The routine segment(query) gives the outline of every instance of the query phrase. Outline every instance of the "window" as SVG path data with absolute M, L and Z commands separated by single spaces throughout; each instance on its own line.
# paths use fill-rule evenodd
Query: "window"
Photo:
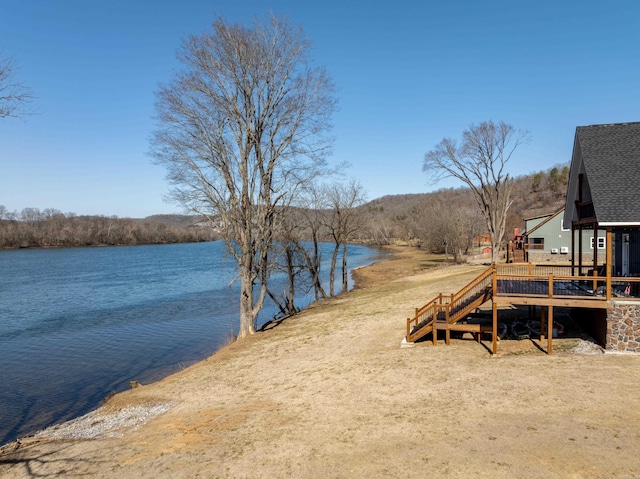
M 544 238 L 530 238 L 531 249 L 544 249 Z
M 606 237 L 602 236 L 597 238 L 597 248 L 600 249 L 605 249 L 606 247 Z M 590 246 L 592 250 L 594 247 L 594 237 L 590 237 Z

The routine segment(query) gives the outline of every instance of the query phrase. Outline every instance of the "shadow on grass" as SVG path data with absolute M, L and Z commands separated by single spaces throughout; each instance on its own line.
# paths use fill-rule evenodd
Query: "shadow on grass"
M 76 477 L 90 477 L 94 474 L 89 471 L 82 472 L 83 466 L 94 464 L 105 463 L 106 461 L 91 460 L 83 457 L 77 457 L 72 454 L 70 449 L 73 444 L 66 443 L 59 443 L 60 447 L 47 451 L 40 450 L 37 442 L 25 445 L 20 441 L 16 441 L 0 448 L 0 477 L 15 477 L 22 473 L 31 478 Z

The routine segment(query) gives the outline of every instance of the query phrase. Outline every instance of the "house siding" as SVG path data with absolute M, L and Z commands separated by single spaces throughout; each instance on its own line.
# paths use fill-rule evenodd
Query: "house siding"
M 526 220 L 526 231 L 536 230 L 527 235 L 528 241 L 528 260 L 531 262 L 570 262 L 571 258 L 571 245 L 572 235 L 570 229 L 563 229 L 563 214 L 558 214 L 553 217 L 546 217 L 541 220 L 549 219 L 544 225 L 538 217 L 533 222 Z M 594 236 L 594 231 L 589 229 L 582 230 L 582 258 L 583 264 L 593 262 L 593 249 L 591 246 L 591 240 Z M 535 239 L 544 238 L 544 248 L 534 249 L 533 246 Z M 606 253 L 606 249 L 598 249 L 598 263 L 604 262 Z M 598 237 L 606 238 L 606 230 L 598 230 Z M 574 249 L 576 253 L 576 258 L 579 250 L 577 236 L 576 234 L 576 241 Z M 562 248 L 566 248 L 569 253 L 561 254 Z M 557 249 L 558 253 L 552 253 L 553 249 Z
M 534 228 L 545 220 L 546 220 L 548 216 L 542 216 L 537 218 L 529 219 L 525 220 L 526 228 L 524 229 L 529 230 L 530 230 Z

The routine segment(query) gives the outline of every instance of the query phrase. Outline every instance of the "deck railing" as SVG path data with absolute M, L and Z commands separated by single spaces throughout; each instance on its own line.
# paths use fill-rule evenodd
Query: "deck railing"
M 418 330 L 421 330 L 419 337 L 432 331 L 432 325 L 438 318 L 438 316 L 446 307 L 450 301 L 451 297 L 443 294 L 440 294 L 431 301 L 420 308 L 416 308 L 414 318 L 407 318 L 407 341 L 413 341 L 414 336 Z
M 602 279 L 596 280 L 588 280 L 584 277 L 544 275 L 510 275 L 504 274 L 497 276 L 497 286 L 494 296 L 502 296 L 542 298 L 564 298 L 602 300 L 605 294 L 606 281 Z
M 508 263 L 506 264 L 500 264 L 496 265 L 496 271 L 498 276 L 511 274 L 522 275 L 527 275 L 531 276 L 536 275 L 547 275 L 551 274 L 559 276 L 571 276 L 571 265 L 554 264 L 516 263 Z
M 499 285 L 494 294 L 499 295 L 543 297 L 574 297 L 578 296 L 584 299 L 591 298 L 598 300 L 606 299 L 606 278 L 602 273 L 598 276 L 598 271 L 594 272 L 592 267 L 583 266 L 581 275 L 578 266 L 549 264 L 520 263 L 496 264 L 496 274 Z M 640 277 L 611 277 L 611 298 L 619 298 L 640 299 Z M 548 282 L 546 287 L 540 285 L 541 282 Z

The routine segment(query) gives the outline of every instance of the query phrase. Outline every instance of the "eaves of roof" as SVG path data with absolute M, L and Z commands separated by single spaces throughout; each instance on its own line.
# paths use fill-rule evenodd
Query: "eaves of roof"
M 576 139 L 579 143 L 585 170 L 591 192 L 596 217 L 600 226 L 617 225 L 628 225 L 640 223 L 640 198 L 637 193 L 640 186 L 640 122 L 583 126 L 576 128 Z

